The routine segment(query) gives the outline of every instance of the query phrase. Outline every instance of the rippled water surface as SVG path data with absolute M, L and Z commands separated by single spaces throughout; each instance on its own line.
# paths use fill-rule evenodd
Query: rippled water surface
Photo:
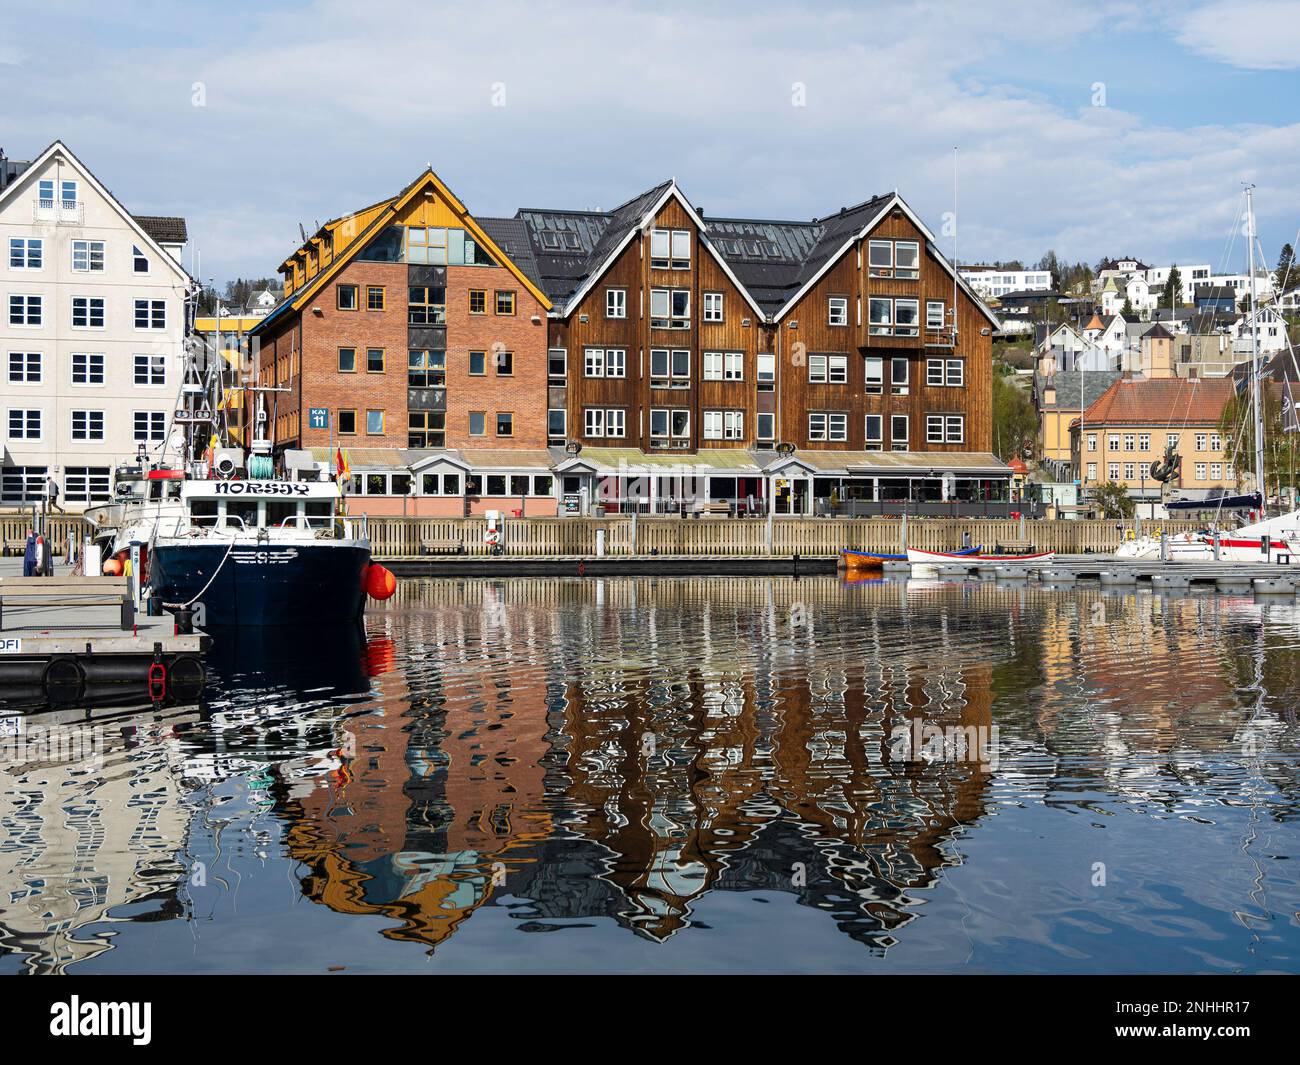
M 210 690 L 202 707 L 7 720 L 0 771 L 0 972 L 712 971 L 1245 972 L 1300 969 L 1300 731 L 1300 608 L 1208 594 L 1174 597 L 970 584 L 842 583 L 834 579 L 627 579 L 403 582 L 396 599 L 370 612 L 364 633 L 218 635 Z

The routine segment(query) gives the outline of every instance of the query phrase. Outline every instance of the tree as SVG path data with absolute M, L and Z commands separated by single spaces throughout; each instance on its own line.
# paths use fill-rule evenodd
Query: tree
M 1035 269 L 1050 272 L 1052 289 L 1060 292 L 1063 276 L 1063 268 L 1054 250 L 1049 249 L 1036 265 Z
M 1171 266 L 1170 271 L 1165 283 L 1166 302 L 1171 309 L 1182 305 L 1182 281 L 1181 274 L 1176 263 Z
M 1261 393 L 1263 401 L 1264 471 L 1270 495 L 1280 492 L 1282 487 L 1294 485 L 1297 460 L 1300 456 L 1300 433 L 1283 433 L 1280 389 L 1271 382 L 1261 380 Z M 1251 408 L 1251 394 L 1248 388 L 1243 394 L 1233 394 L 1225 404 L 1220 420 L 1220 431 L 1225 447 L 1225 455 L 1233 465 L 1240 485 L 1243 474 L 1255 474 L 1255 447 L 1254 420 Z M 1292 381 L 1292 389 L 1300 390 L 1300 386 Z
M 1133 517 L 1135 510 L 1135 503 L 1124 486 L 1115 482 L 1109 481 L 1092 488 L 1092 499 L 1101 508 L 1104 518 L 1125 519 Z
M 1038 419 L 1032 403 L 1023 388 L 1019 387 L 1009 368 L 995 366 L 992 388 L 992 419 L 995 450 L 999 458 L 1006 461 L 1014 457 L 1032 457 L 1037 453 Z
M 1275 273 L 1276 290 L 1279 296 L 1300 281 L 1300 276 L 1297 277 L 1294 250 L 1290 243 L 1285 243 L 1282 248 Z
M 1136 315 L 1130 299 L 1126 297 L 1120 312 L 1121 316 L 1127 321 L 1137 316 Z

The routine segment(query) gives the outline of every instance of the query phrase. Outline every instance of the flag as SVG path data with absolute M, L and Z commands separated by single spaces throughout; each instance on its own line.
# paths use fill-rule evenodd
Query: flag
M 1282 413 L 1282 430 L 1287 433 L 1300 431 L 1300 416 L 1297 412 L 1295 405 L 1291 387 L 1291 382 L 1290 378 L 1283 378 Z
M 343 481 L 347 480 L 350 476 L 350 466 L 346 456 L 340 445 L 336 450 L 336 476 L 338 480 Z

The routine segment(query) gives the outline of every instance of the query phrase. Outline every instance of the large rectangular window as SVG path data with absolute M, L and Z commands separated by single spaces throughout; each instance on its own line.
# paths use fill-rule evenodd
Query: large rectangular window
M 105 268 L 105 245 L 104 241 L 80 240 L 71 241 L 72 259 L 71 267 L 74 272 L 103 272 Z
M 445 286 L 410 286 L 408 296 L 408 322 L 413 325 L 430 325 L 445 324 L 446 318 Z
M 445 444 L 445 411 L 409 411 L 408 416 L 408 448 L 443 448 Z
M 926 435 L 927 443 L 964 443 L 964 415 L 954 415 L 927 414 L 926 419 Z
M 9 265 L 11 269 L 20 270 L 40 270 L 43 265 L 43 242 L 41 238 L 9 238 Z
M 104 412 L 100 410 L 82 410 L 72 409 L 71 414 L 71 440 L 79 442 L 104 440 Z
M 690 289 L 651 289 L 651 327 L 659 329 L 689 329 L 691 324 L 690 319 Z
M 72 353 L 71 358 L 71 378 L 74 385 L 98 386 L 104 384 L 104 355 L 100 353 Z
M 64 476 L 64 496 L 66 501 L 72 503 L 90 504 L 105 501 L 110 498 L 110 467 L 71 466 L 66 468 Z
M 138 442 L 159 442 L 165 438 L 166 424 L 166 412 L 152 411 L 134 411 L 133 416 L 133 439 Z
M 847 414 L 840 412 L 809 412 L 808 417 L 808 441 L 813 442 L 843 442 L 847 440 Z
M 166 300 L 135 299 L 134 304 L 134 325 L 136 329 L 162 330 L 166 328 Z
M 9 383 L 38 384 L 42 382 L 42 355 L 38 352 L 16 352 L 10 351 L 8 355 L 8 379 Z
M 866 414 L 865 419 L 865 445 L 867 451 L 883 451 L 883 416 L 879 414 Z
M 408 352 L 408 387 L 422 389 L 445 385 L 446 357 L 445 350 L 437 349 L 417 349 Z
M 72 327 L 77 328 L 103 328 L 105 324 L 105 310 L 104 299 L 99 297 L 72 297 Z M 137 328 L 138 326 L 138 310 L 137 312 Z
M 43 298 L 38 295 L 17 295 L 11 294 L 9 298 L 9 323 L 13 326 L 33 327 L 42 325 L 43 319 Z
M 662 229 L 651 229 L 651 267 L 657 269 L 677 269 L 684 270 L 690 268 L 690 231 L 681 229 L 672 230 Z
M 165 356 L 145 354 L 134 354 L 133 359 L 133 383 L 138 386 L 147 387 L 158 387 L 166 384 L 166 361 Z
M 20 408 L 10 408 L 8 412 L 8 438 L 13 439 L 40 440 L 42 433 L 42 410 L 35 408 L 28 409 Z
M 7 504 L 20 504 L 40 502 L 46 498 L 45 482 L 48 475 L 48 466 L 5 466 L 0 471 L 0 500 Z

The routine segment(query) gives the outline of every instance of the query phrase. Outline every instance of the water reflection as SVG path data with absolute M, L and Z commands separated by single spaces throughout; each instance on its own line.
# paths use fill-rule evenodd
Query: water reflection
M 810 579 L 411 581 L 359 631 L 317 633 L 293 646 L 248 633 L 218 638 L 211 692 L 204 707 L 108 719 L 100 764 L 8 759 L 0 822 L 0 966 L 46 971 L 89 962 L 127 967 L 136 941 L 181 967 L 164 921 L 216 940 L 251 913 L 274 918 L 293 896 L 292 919 L 268 926 L 281 959 L 357 919 L 376 934 L 348 941 L 344 961 L 389 968 L 463 941 L 484 968 L 510 951 L 474 932 L 484 906 L 505 914 L 514 933 L 565 932 L 529 940 L 552 968 L 593 965 L 586 936 L 610 950 L 607 927 L 652 946 L 704 934 L 753 965 L 781 968 L 785 959 L 752 944 L 798 922 L 782 901 L 812 911 L 856 951 L 857 962 L 1032 969 L 1179 967 L 1287 968 L 1300 957 L 1295 876 L 1281 859 L 1296 857 L 1298 608 L 1224 597 L 1049 591 L 1033 585 L 861 582 Z M 225 953 L 185 943 L 197 964 L 239 969 L 252 947 Z M 1115 886 L 1100 895 L 1091 884 L 1097 862 L 1114 870 Z M 726 898 L 766 903 L 737 914 Z

